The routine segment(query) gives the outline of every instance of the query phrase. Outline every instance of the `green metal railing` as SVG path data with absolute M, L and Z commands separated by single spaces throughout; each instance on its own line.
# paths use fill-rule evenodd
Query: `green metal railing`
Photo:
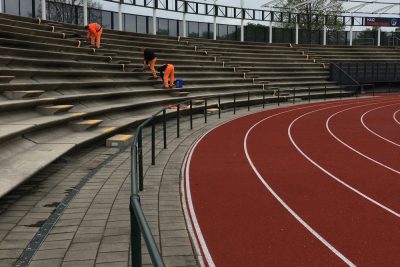
M 156 165 L 156 130 L 155 123 L 161 120 L 163 128 L 163 148 L 167 150 L 167 108 L 163 108 L 141 123 L 136 130 L 133 144 L 131 146 L 131 186 L 130 209 L 131 233 L 131 246 L 132 266 L 137 267 L 142 266 L 142 256 L 141 241 L 143 237 L 148 249 L 153 265 L 159 267 L 165 266 L 163 260 L 141 207 L 139 192 L 144 189 L 143 143 L 143 130 L 146 126 L 150 126 L 151 130 L 151 147 L 150 152 L 152 165 Z M 266 93 L 270 94 L 274 91 L 268 90 L 254 90 L 246 92 L 206 97 L 197 97 L 176 104 L 176 112 L 169 115 L 176 116 L 176 138 L 180 138 L 181 116 L 185 111 L 189 118 L 190 129 L 193 129 L 193 117 L 194 113 L 204 116 L 204 123 L 208 123 L 208 108 L 214 107 L 218 108 L 218 118 L 221 118 L 221 110 L 232 110 L 235 115 L 239 106 L 246 107 L 249 112 L 252 105 L 259 105 L 265 108 L 266 104 L 270 104 L 274 103 L 279 106 L 281 102 L 289 102 L 293 99 L 293 104 L 295 104 L 295 98 L 299 98 L 310 101 L 312 97 L 310 88 L 302 92 L 303 94 L 296 93 L 296 89 L 282 90 L 278 88 L 274 92 L 274 96 L 266 99 Z M 194 108 L 193 106 L 193 100 L 202 100 L 204 105 Z M 328 95 L 325 87 L 324 92 L 320 99 L 327 99 Z M 230 98 L 230 101 L 221 104 L 221 97 L 226 98 Z M 183 112 L 181 109 L 183 105 L 187 107 Z M 257 95 L 257 98 L 252 98 L 252 94 Z M 357 91 L 355 91 L 353 96 L 357 96 Z M 238 95 L 243 98 L 238 100 Z M 210 100 L 215 100 L 212 105 Z M 340 99 L 342 93 L 340 91 Z

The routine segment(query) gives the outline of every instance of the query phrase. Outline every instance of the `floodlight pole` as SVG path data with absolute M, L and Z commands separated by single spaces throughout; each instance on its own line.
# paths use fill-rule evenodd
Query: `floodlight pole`
M 244 0 L 241 0 L 241 13 L 242 11 L 241 16 L 241 39 L 240 37 L 241 42 L 244 42 L 244 23 L 245 15 L 244 4 Z
M 83 18 L 84 26 L 88 25 L 88 0 L 83 0 Z
M 119 26 L 118 24 L 119 30 L 119 31 L 123 31 L 123 23 L 122 25 L 123 20 L 122 7 L 123 0 L 120 0 L 120 2 L 118 8 L 118 20 Z
M 42 20 L 46 20 L 46 0 L 42 0 L 41 3 L 41 10 L 42 8 L 41 13 L 41 18 Z

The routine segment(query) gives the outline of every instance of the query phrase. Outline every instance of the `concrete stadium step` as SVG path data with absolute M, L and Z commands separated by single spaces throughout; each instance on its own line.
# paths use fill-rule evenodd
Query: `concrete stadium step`
M 37 98 L 45 92 L 42 90 L 25 90 L 23 91 L 5 91 L 4 94 L 7 98 L 13 100 L 26 99 Z
M 85 131 L 91 129 L 100 125 L 103 121 L 104 120 L 82 120 L 84 121 L 72 122 L 71 121 L 70 126 L 73 130 L 78 131 Z
M 72 109 L 75 106 L 73 105 L 55 105 L 51 106 L 38 106 L 37 109 L 38 112 L 43 115 L 53 115 L 65 113 Z
M 7 83 L 11 82 L 15 77 L 16 76 L 0 76 L 0 84 Z

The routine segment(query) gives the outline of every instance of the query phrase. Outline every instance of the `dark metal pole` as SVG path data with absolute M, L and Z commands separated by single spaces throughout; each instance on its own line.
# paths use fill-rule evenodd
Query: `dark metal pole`
M 236 114 L 236 94 L 234 94 L 233 97 L 233 113 Z
M 139 167 L 138 165 L 139 175 L 139 190 L 142 191 L 143 189 L 143 181 L 144 177 L 143 172 L 143 156 L 142 139 L 142 129 L 141 129 L 138 134 L 139 134 L 138 139 L 138 161 Z
M 181 137 L 180 136 L 180 104 L 178 104 L 177 107 L 177 138 Z
M 262 100 L 263 104 L 262 102 L 263 108 L 264 110 L 265 106 L 265 91 L 263 88 L 262 95 L 263 102 Z
M 222 97 L 218 96 L 218 117 L 220 120 L 221 116 L 221 98 Z
M 292 103 L 295 104 L 296 92 L 295 88 L 293 88 L 293 99 Z
M 190 115 L 190 129 L 193 129 L 193 104 L 191 99 L 190 101 L 190 113 L 189 111 Z
M 155 119 L 152 120 L 151 131 L 151 164 L 154 165 L 155 165 Z
M 324 101 L 326 101 L 327 97 L 327 89 L 325 84 L 324 91 Z
M 278 108 L 280 105 L 280 88 L 278 88 L 277 92 L 278 90 L 278 99 L 277 97 L 278 103 L 277 101 Z
M 308 91 L 308 102 L 312 101 L 311 100 L 311 89 L 309 86 Z
M 167 149 L 167 134 L 166 119 L 166 111 L 164 108 L 163 113 L 163 137 L 164 149 Z
M 131 248 L 132 266 L 142 266 L 141 235 L 141 230 L 139 225 L 133 208 L 132 201 L 133 198 L 139 198 L 139 196 L 135 195 L 137 196 L 131 196 L 129 208 L 130 210 L 130 214 L 131 234 L 130 232 L 131 238 Z
M 204 103 L 204 123 L 207 123 L 207 112 L 208 100 L 209 99 L 205 98 Z
M 247 94 L 248 98 L 247 101 L 248 107 L 248 111 L 250 111 L 250 92 L 249 90 Z

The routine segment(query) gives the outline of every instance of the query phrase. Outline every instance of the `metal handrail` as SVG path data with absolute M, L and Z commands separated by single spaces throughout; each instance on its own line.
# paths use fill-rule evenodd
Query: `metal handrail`
M 131 250 L 132 266 L 138 267 L 142 266 L 141 237 L 142 233 L 148 249 L 153 265 L 157 267 L 164 267 L 165 265 L 141 207 L 139 192 L 143 190 L 143 169 L 142 136 L 143 128 L 151 123 L 152 147 L 151 151 L 152 165 L 155 165 L 155 121 L 161 114 L 163 121 L 163 130 L 164 148 L 167 148 L 166 135 L 166 122 L 167 118 L 166 114 L 167 108 L 162 108 L 140 124 L 136 130 L 134 140 L 131 146 L 131 186 L 130 209 L 131 231 Z M 221 97 L 233 97 L 231 102 L 224 103 L 224 108 L 229 107 L 233 109 L 233 114 L 236 114 L 238 103 L 237 96 L 239 95 L 244 97 L 241 102 L 250 112 L 250 106 L 256 104 L 262 104 L 262 108 L 265 108 L 266 100 L 266 92 L 272 93 L 273 91 L 278 107 L 282 99 L 288 100 L 286 96 L 282 96 L 281 92 L 287 92 L 292 93 L 293 103 L 295 103 L 296 93 L 295 88 L 283 90 L 276 88 L 276 90 L 272 89 L 253 90 L 245 92 L 224 94 L 215 96 L 192 97 L 176 104 L 177 109 L 176 114 L 177 119 L 176 123 L 177 127 L 177 139 L 180 135 L 180 107 L 189 103 L 190 129 L 193 129 L 193 100 L 204 100 L 204 106 L 196 108 L 199 112 L 204 108 L 204 123 L 207 123 L 207 108 L 210 107 L 207 100 L 214 99 L 218 100 L 213 106 L 218 106 L 218 118 L 221 118 Z M 301 96 L 311 102 L 311 88 L 308 88 L 307 94 Z M 251 93 L 257 94 L 258 99 L 251 99 Z M 326 85 L 325 90 L 324 98 L 326 101 L 327 95 Z

